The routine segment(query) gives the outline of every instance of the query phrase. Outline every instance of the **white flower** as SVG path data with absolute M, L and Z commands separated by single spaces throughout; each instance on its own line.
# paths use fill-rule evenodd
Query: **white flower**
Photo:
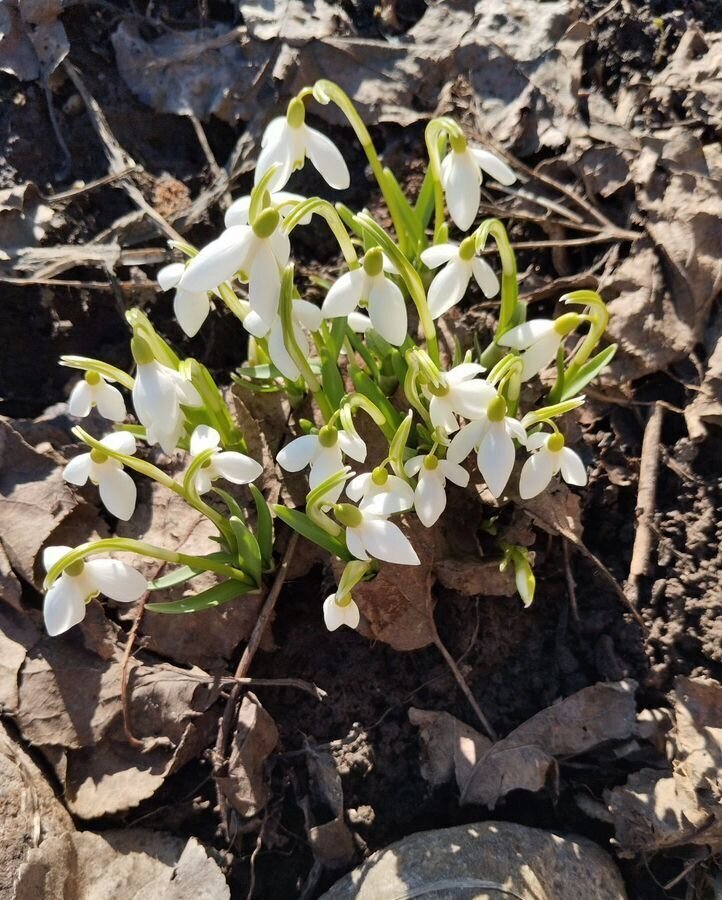
M 444 267 L 435 277 L 428 290 L 428 304 L 431 315 L 435 319 L 457 304 L 462 299 L 473 276 L 486 297 L 492 297 L 499 292 L 499 282 L 491 266 L 483 259 L 475 255 L 474 238 L 467 238 L 460 246 L 450 243 L 431 246 L 421 253 L 421 259 L 428 268 L 433 269 L 443 265 Z
M 249 225 L 249 216 L 251 199 L 251 195 L 245 195 L 234 201 L 227 210 L 224 217 L 224 224 L 226 228 L 238 225 Z M 282 220 L 293 210 L 294 206 L 306 200 L 303 196 L 288 191 L 276 191 L 270 195 L 271 205 L 278 210 Z M 309 213 L 301 219 L 299 224 L 305 225 L 310 224 L 313 214 Z
M 86 603 L 100 592 L 118 602 L 134 602 L 144 594 L 148 586 L 145 577 L 129 565 L 114 559 L 94 559 L 73 564 L 61 574 L 46 593 L 43 610 L 46 629 L 49 635 L 57 636 L 84 620 Z M 43 556 L 44 568 L 49 571 L 56 562 L 71 551 L 71 547 L 59 546 L 46 547 Z
M 344 468 L 343 453 L 360 463 L 366 459 L 367 448 L 360 436 L 325 425 L 317 434 L 303 435 L 293 440 L 278 452 L 277 461 L 282 468 L 289 472 L 298 472 L 310 465 L 309 484 L 311 489 L 316 488 L 326 480 Z M 328 494 L 328 503 L 335 503 L 343 490 L 343 483 Z
M 194 457 L 207 450 L 215 450 L 209 461 L 196 473 L 195 486 L 199 494 L 205 493 L 211 489 L 213 480 L 223 478 L 236 484 L 249 484 L 262 474 L 263 468 L 259 463 L 246 455 L 236 451 L 224 451 L 220 449 L 220 435 L 217 430 L 207 425 L 198 425 L 193 432 L 190 441 L 190 453 Z
M 334 506 L 334 514 L 339 522 L 346 527 L 345 537 L 348 549 L 356 559 L 366 561 L 372 558 L 386 562 L 404 565 L 419 565 L 420 561 L 411 543 L 398 526 L 386 519 L 392 513 L 389 509 L 388 494 L 381 493 L 359 507 L 347 503 Z
M 193 407 L 202 406 L 202 400 L 194 386 L 179 373 L 155 360 L 146 343 L 137 337 L 132 339 L 137 366 L 133 395 L 134 407 L 138 420 L 146 427 L 148 443 L 159 443 L 165 453 L 173 453 L 184 428 L 184 416 L 181 404 Z
M 483 416 L 463 427 L 451 442 L 447 450 L 447 458 L 451 461 L 460 463 L 473 449 L 477 449 L 477 464 L 491 494 L 498 498 L 504 491 L 514 466 L 515 456 L 514 438 L 524 445 L 526 441 L 526 431 L 519 421 L 506 415 L 506 402 L 494 392 L 494 397 L 488 405 Z
M 292 302 L 292 319 L 295 338 L 301 352 L 308 358 L 310 350 L 310 345 L 304 330 L 318 331 L 322 321 L 322 312 L 318 307 L 306 300 L 299 299 Z M 267 336 L 267 346 L 270 359 L 283 376 L 293 381 L 299 378 L 300 373 L 296 364 L 291 357 L 285 345 L 281 316 L 277 315 Z M 243 324 L 248 328 L 247 322 Z
M 70 395 L 68 403 L 68 411 L 71 416 L 83 418 L 89 414 L 93 406 L 97 406 L 100 414 L 111 421 L 120 422 L 126 417 L 126 409 L 123 397 L 119 390 L 107 382 L 112 380 L 93 371 L 87 371 L 84 376 L 74 387 Z
M 523 364 L 521 377 L 524 382 L 537 374 L 553 361 L 563 338 L 568 332 L 565 328 L 567 318 L 563 316 L 556 320 L 538 319 L 525 322 L 511 329 L 498 339 L 498 344 L 521 352 L 521 357 Z
M 450 150 L 443 160 L 441 166 L 441 180 L 445 193 L 450 216 L 459 229 L 466 231 L 473 223 L 479 209 L 481 194 L 482 170 L 503 185 L 511 185 L 516 179 L 514 172 L 501 160 L 489 151 L 469 147 L 463 138 L 455 142 L 452 138 Z M 458 149 L 454 149 L 454 143 L 458 144 Z
M 290 255 L 290 244 L 288 236 L 279 228 L 280 216 L 275 209 L 267 208 L 259 216 L 253 226 L 236 225 L 225 230 L 221 236 L 207 245 L 187 264 L 178 284 L 182 290 L 194 293 L 213 290 L 239 273 L 243 280 L 248 280 L 250 306 L 262 327 L 263 335 L 269 330 L 278 310 L 281 282 L 281 269 L 286 266 Z
M 357 605 L 349 593 L 339 602 L 335 593 L 328 596 L 324 602 L 323 607 L 323 616 L 326 627 L 329 631 L 333 631 L 344 625 L 352 629 L 356 629 L 360 621 L 360 613 Z
M 532 453 L 523 465 L 520 477 L 519 492 L 522 499 L 530 499 L 541 493 L 548 485 L 552 477 L 560 472 L 564 481 L 570 485 L 583 486 L 587 483 L 587 474 L 583 464 L 577 453 L 566 446 L 562 435 L 557 433 L 549 434 L 538 432 L 527 438 L 526 447 Z
M 268 184 L 269 191 L 276 192 L 284 188 L 293 171 L 302 168 L 307 156 L 330 187 L 340 190 L 348 188 L 350 181 L 350 174 L 340 151 L 328 137 L 305 124 L 305 109 L 302 101 L 295 98 L 289 102 L 287 116 L 274 118 L 266 128 L 261 143 L 262 149 L 257 162 L 254 183 L 258 183 L 272 165 L 278 164 L 279 168 Z
M 485 381 L 475 377 L 483 371 L 483 366 L 472 363 L 462 363 L 441 375 L 441 383 L 436 386 L 430 385 L 426 388 L 431 395 L 429 411 L 433 427 L 440 427 L 451 433 L 458 429 L 457 414 L 470 419 L 477 419 L 483 416 L 489 402 L 496 395 L 496 391 Z
M 417 485 L 414 496 L 414 506 L 420 520 L 424 526 L 431 527 L 439 518 L 446 507 L 446 479 L 464 488 L 469 483 L 469 473 L 458 464 L 445 459 L 439 459 L 433 454 L 415 456 L 405 464 L 405 471 L 410 476 L 418 475 Z
M 110 513 L 122 521 L 128 521 L 134 512 L 137 498 L 137 489 L 135 483 L 129 474 L 124 471 L 122 463 L 99 450 L 95 449 L 90 452 L 78 455 L 67 464 L 63 472 L 64 479 L 73 485 L 82 486 L 89 480 L 98 487 L 101 500 Z M 136 453 L 136 439 L 128 432 L 118 431 L 100 440 L 100 444 L 116 452 L 129 456 Z
M 379 249 L 375 248 L 367 252 L 362 267 L 348 272 L 341 276 L 330 289 L 322 305 L 322 313 L 325 318 L 345 317 L 353 313 L 359 305 L 367 306 L 372 327 L 389 343 L 398 347 L 406 340 L 408 326 L 406 306 L 402 292 L 397 285 L 386 277 L 383 267 L 390 268 Z
M 210 299 L 207 291 L 192 291 L 179 287 L 179 283 L 185 271 L 185 263 L 179 262 L 165 266 L 157 274 L 157 279 L 161 290 L 166 291 L 176 287 L 173 307 L 176 318 L 182 329 L 188 337 L 193 337 L 199 330 L 210 312 Z
M 379 467 L 370 473 L 363 473 L 353 478 L 346 487 L 346 494 L 353 501 L 359 504 L 361 509 L 368 507 L 373 500 L 376 508 L 380 508 L 388 515 L 405 511 L 411 509 L 414 503 L 414 492 L 410 484 L 400 477 L 390 474 L 384 469 Z

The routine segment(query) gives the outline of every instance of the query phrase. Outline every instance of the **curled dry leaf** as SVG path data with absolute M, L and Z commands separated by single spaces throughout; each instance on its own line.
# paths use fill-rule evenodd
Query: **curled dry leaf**
M 0 265 L 9 260 L 11 265 L 21 254 L 39 243 L 44 237 L 48 226 L 53 217 L 53 210 L 43 202 L 40 193 L 34 184 L 27 183 L 0 191 Z M 0 41 L 0 52 L 3 45 Z
M 453 777 L 458 784 L 463 784 L 467 782 L 471 770 L 479 759 L 491 748 L 493 742 L 488 738 L 478 733 L 475 729 L 446 712 L 423 710 L 410 707 L 408 713 L 410 723 L 419 728 L 419 737 L 422 748 L 422 754 L 420 767 L 422 776 L 429 784 L 436 786 L 449 782 Z
M 318 751 L 308 746 L 306 759 L 309 779 L 309 794 L 302 802 L 309 845 L 317 862 L 327 868 L 340 868 L 348 865 L 355 855 L 353 836 L 344 818 L 344 800 L 341 779 L 333 756 L 325 751 Z

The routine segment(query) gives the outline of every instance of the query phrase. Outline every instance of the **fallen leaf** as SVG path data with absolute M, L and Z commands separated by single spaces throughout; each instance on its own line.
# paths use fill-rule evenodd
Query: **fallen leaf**
M 420 766 L 422 777 L 434 787 L 446 783 L 455 778 L 458 785 L 466 783 L 475 764 L 492 747 L 492 741 L 479 733 L 475 729 L 446 712 L 423 710 L 410 707 L 408 713 L 410 723 L 419 729 L 419 737 L 422 749 Z
M 334 758 L 330 753 L 307 747 L 306 761 L 309 779 L 309 794 L 302 804 L 305 818 L 308 841 L 316 861 L 325 867 L 332 869 L 346 867 L 355 855 L 353 836 L 344 818 L 344 798 L 341 780 Z
M 703 33 L 697 26 L 689 26 L 682 36 L 677 47 L 663 70 L 652 77 L 649 102 L 664 112 L 678 110 L 680 101 L 688 119 L 698 119 L 712 127 L 722 125 L 722 32 Z
M 503 572 L 499 570 L 499 560 L 487 560 L 476 557 L 469 556 L 461 558 L 450 557 L 438 559 L 434 566 L 434 572 L 440 584 L 465 596 L 499 596 L 510 597 L 516 593 L 516 589 L 513 572 L 509 570 Z
M 8 0 L 0 6 L 0 69 L 23 81 L 31 81 L 41 77 L 47 79 L 69 52 L 69 42 L 64 28 L 58 18 L 63 6 L 62 0 Z
M 30 182 L 10 188 L 0 190 L 0 263 L 9 259 L 12 263 L 22 253 L 38 244 L 45 236 L 47 227 L 54 215 L 53 210 L 44 203 L 36 186 Z M 0 41 L 0 52 L 3 45 Z
M 353 27 L 342 7 L 325 0 L 288 0 L 281 6 L 273 0 L 259 0 L 253 3 L 241 2 L 239 8 L 249 36 L 262 41 L 270 41 L 281 40 L 294 46 L 315 39 L 319 40 Z
M 721 336 L 707 362 L 707 369 L 699 391 L 691 402 L 685 409 L 685 419 L 690 437 L 696 441 L 703 439 L 707 433 L 707 424 L 722 425 L 722 336 Z
M 682 772 L 697 790 L 710 790 L 716 798 L 722 800 L 722 686 L 716 680 L 705 678 L 692 678 L 680 676 L 675 679 L 672 701 L 675 724 L 675 739 L 676 747 L 675 768 Z
M 4 602 L 12 606 L 19 611 L 21 610 L 21 586 L 11 567 L 1 543 L 0 544 L 0 601 Z

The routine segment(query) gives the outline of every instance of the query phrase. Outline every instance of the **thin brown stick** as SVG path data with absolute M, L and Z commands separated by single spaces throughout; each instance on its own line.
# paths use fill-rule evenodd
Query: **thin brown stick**
M 576 627 L 579 627 L 580 622 L 576 592 L 576 586 L 571 566 L 569 549 L 569 545 L 567 541 L 563 539 L 562 543 L 565 569 L 565 574 L 568 591 L 569 606 L 572 614 L 572 618 Z
M 73 188 L 44 197 L 45 202 L 51 205 L 67 201 L 76 197 L 105 185 L 110 184 L 123 178 L 133 173 L 137 167 L 135 166 L 130 166 L 87 183 L 79 187 Z
M 130 662 L 136 637 L 143 619 L 146 605 L 151 592 L 147 591 L 140 599 L 136 608 L 136 614 L 125 645 L 121 667 L 121 700 L 124 732 L 129 744 L 137 749 L 143 749 L 144 745 L 143 741 L 135 737 L 131 729 L 130 716 L 130 697 L 129 684 Z M 163 567 L 159 566 L 158 571 Z
M 651 568 L 650 562 L 653 543 L 653 522 L 656 506 L 656 494 L 660 457 L 660 447 L 664 408 L 660 403 L 654 403 L 644 431 L 641 453 L 637 499 L 635 512 L 637 523 L 628 580 L 626 586 L 626 592 L 631 602 L 636 606 L 639 598 L 639 579 L 644 576 L 650 574 Z

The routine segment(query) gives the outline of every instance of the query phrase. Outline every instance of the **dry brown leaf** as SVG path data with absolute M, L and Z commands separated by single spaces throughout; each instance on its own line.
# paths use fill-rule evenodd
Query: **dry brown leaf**
M 0 542 L 0 601 L 4 602 L 12 606 L 17 610 L 21 610 L 21 586 L 19 581 L 12 570 L 10 563 L 4 550 Z
M 240 2 L 240 11 L 249 36 L 262 41 L 274 41 L 278 39 L 293 45 L 301 44 L 313 39 L 321 39 L 353 27 L 342 7 L 327 0 L 286 0 L 281 6 L 274 0 L 256 0 L 256 2 Z
M 677 110 L 680 101 L 690 119 L 701 119 L 707 126 L 722 125 L 722 33 L 703 33 L 696 25 L 687 29 L 668 63 L 662 71 L 653 76 L 649 101 L 663 111 Z
M 9 260 L 13 262 L 21 253 L 33 248 L 44 238 L 48 225 L 53 217 L 53 210 L 43 202 L 40 193 L 34 184 L 27 183 L 0 191 L 0 263 Z
M 309 797 L 305 798 L 302 806 L 306 822 L 306 831 L 311 849 L 317 862 L 328 868 L 340 868 L 348 865 L 355 855 L 353 837 L 344 817 L 344 799 L 341 779 L 334 758 L 330 753 L 307 747 L 306 759 L 309 778 Z M 319 819 L 324 820 L 317 825 Z
M 41 77 L 47 79 L 69 52 L 69 42 L 64 28 L 58 18 L 63 6 L 62 0 L 8 0 L 0 6 L 0 69 L 24 81 L 34 80 Z
M 699 391 L 691 402 L 685 409 L 685 419 L 690 437 L 694 440 L 701 440 L 707 435 L 707 424 L 722 425 L 722 336 L 721 336 L 707 362 L 707 370 Z
M 683 774 L 697 790 L 709 790 L 718 800 L 722 800 L 722 686 L 715 680 L 704 678 L 680 677 L 675 679 L 673 694 L 673 710 L 675 721 L 675 735 L 676 749 L 675 768 Z
M 237 724 L 227 768 L 228 774 L 215 778 L 221 790 L 236 811 L 245 819 L 254 816 L 264 809 L 270 797 L 266 768 L 266 760 L 278 743 L 279 735 L 275 723 L 254 694 L 249 691 L 243 698 L 238 714 Z
M 479 733 L 475 729 L 446 712 L 423 710 L 410 707 L 408 713 L 410 723 L 419 728 L 419 737 L 422 749 L 420 766 L 421 774 L 427 782 L 434 786 L 446 783 L 455 777 L 457 784 L 464 784 L 468 779 L 471 770 L 479 759 L 492 747 L 492 741 Z
M 438 559 L 434 566 L 434 572 L 440 584 L 465 596 L 498 596 L 511 597 L 517 592 L 512 570 L 499 571 L 499 560 L 487 560 L 471 556 L 460 558 L 449 557 Z

